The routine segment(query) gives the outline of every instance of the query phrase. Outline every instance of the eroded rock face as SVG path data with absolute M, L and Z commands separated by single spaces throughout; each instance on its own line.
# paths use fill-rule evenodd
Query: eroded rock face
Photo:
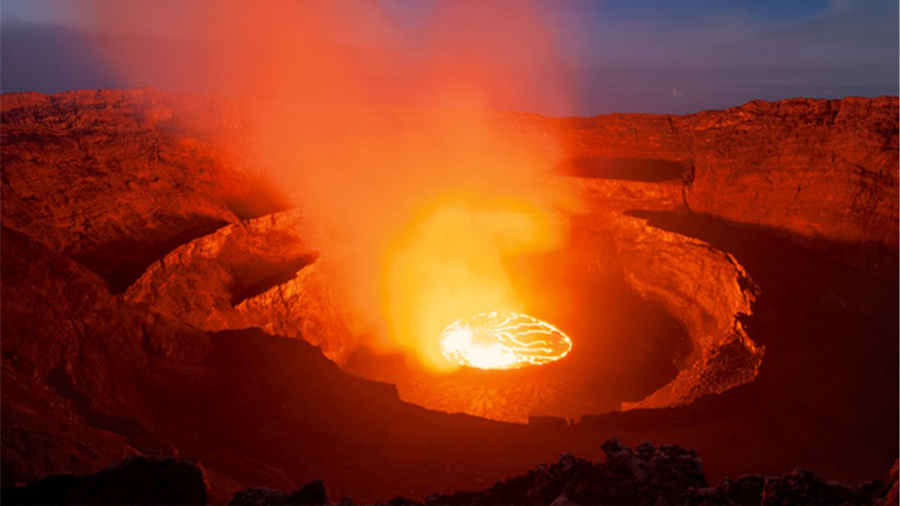
M 746 333 L 741 320 L 752 314 L 752 306 L 759 289 L 744 268 L 734 256 L 700 240 L 648 226 L 645 220 L 628 214 L 631 209 L 655 210 L 672 209 L 677 197 L 673 185 L 601 180 L 566 181 L 580 193 L 582 206 L 574 210 L 575 226 L 589 232 L 585 237 L 599 239 L 611 236 L 615 244 L 615 262 L 593 260 L 588 252 L 584 261 L 588 271 L 618 271 L 626 283 L 644 298 L 660 302 L 668 312 L 685 325 L 692 344 L 692 354 L 679 362 L 680 372 L 674 380 L 640 401 L 624 403 L 623 409 L 662 407 L 687 403 L 703 395 L 720 392 L 753 380 L 757 374 L 766 350 Z M 585 245 L 588 251 L 602 251 L 605 247 L 601 243 Z
M 51 473 L 96 471 L 134 452 L 173 457 L 178 450 L 148 427 L 160 414 L 160 405 L 145 401 L 156 390 L 171 385 L 159 379 L 160 363 L 176 368 L 197 365 L 211 348 L 208 335 L 194 328 L 136 308 L 113 297 L 102 280 L 87 269 L 19 233 L 3 227 L 2 290 L 3 424 L 2 429 L 3 483 L 30 481 Z
M 668 311 L 686 326 L 694 351 L 682 364 L 678 376 L 671 382 L 641 401 L 623 404 L 624 409 L 673 406 L 689 402 L 703 395 L 718 393 L 753 380 L 757 374 L 764 355 L 764 347 L 755 342 L 745 331 L 740 320 L 752 314 L 751 305 L 756 297 L 756 287 L 744 268 L 732 255 L 718 250 L 706 243 L 680 235 L 649 227 L 641 220 L 625 216 L 614 233 L 627 282 L 646 299 L 661 301 Z
M 148 265 L 174 247 L 242 218 L 261 215 L 280 208 L 279 197 L 248 169 L 241 150 L 247 139 L 237 134 L 247 128 L 248 117 L 232 103 L 212 97 L 170 94 L 147 89 L 128 91 L 114 90 L 76 91 L 50 95 L 32 93 L 4 94 L 2 104 L 2 209 L 4 226 L 25 232 L 54 250 L 76 259 L 106 279 L 116 292 L 125 289 Z
M 329 270 L 327 240 L 318 228 L 309 223 L 300 208 L 230 225 L 178 248 L 148 268 L 144 274 L 123 296 L 128 301 L 148 304 L 151 310 L 207 330 L 215 330 L 258 327 L 275 334 L 301 338 L 319 347 L 333 360 L 341 364 L 353 348 L 353 339 L 345 325 L 334 276 Z
M 897 97 L 835 99 L 831 100 L 795 99 L 773 102 L 757 101 L 722 111 L 710 111 L 684 116 L 625 115 L 617 114 L 587 118 L 555 119 L 537 128 L 555 128 L 566 143 L 568 157 L 579 159 L 662 160 L 683 163 L 694 169 L 686 178 L 684 200 L 691 210 L 739 222 L 781 229 L 807 237 L 859 243 L 876 243 L 897 250 L 898 150 Z

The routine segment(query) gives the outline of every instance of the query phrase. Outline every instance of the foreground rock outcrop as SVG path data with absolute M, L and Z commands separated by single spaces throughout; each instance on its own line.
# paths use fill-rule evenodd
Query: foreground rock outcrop
M 52 475 L 23 487 L 2 487 L 2 503 L 10 505 L 74 505 L 78 504 L 105 505 L 157 505 L 162 506 L 185 505 L 207 505 L 208 495 L 203 468 L 195 462 L 187 460 L 133 456 L 95 474 L 82 476 L 64 475 Z
M 704 473 L 703 465 L 696 452 L 674 445 L 657 446 L 645 441 L 633 450 L 614 439 L 602 444 L 606 460 L 597 464 L 565 454 L 553 465 L 542 464 L 526 474 L 499 482 L 489 489 L 478 492 L 460 492 L 450 495 L 431 495 L 425 499 L 424 505 L 483 506 L 499 504 L 546 505 L 650 504 L 719 506 L 744 505 L 872 505 L 891 504 L 890 490 L 896 485 L 896 476 L 888 476 L 888 482 L 869 481 L 855 487 L 824 481 L 813 471 L 797 469 L 781 477 L 768 477 L 757 475 L 743 475 L 736 479 L 725 478 L 718 486 L 709 487 Z M 389 504 L 417 504 L 399 498 Z
M 655 445 L 645 441 L 632 449 L 615 439 L 602 444 L 605 459 L 597 464 L 564 453 L 553 465 L 541 464 L 525 474 L 503 480 L 484 490 L 428 495 L 422 502 L 399 496 L 386 503 L 393 506 L 412 505 L 438 506 L 547 505 L 693 505 L 700 506 L 797 505 L 855 505 L 896 506 L 897 462 L 885 481 L 872 480 L 853 487 L 822 479 L 812 471 L 801 469 L 776 477 L 748 474 L 735 479 L 725 478 L 718 486 L 709 486 L 702 462 L 695 451 L 675 445 Z M 4 487 L 3 504 L 121 504 L 206 505 L 207 496 L 202 467 L 191 461 L 138 457 L 132 457 L 96 474 L 84 476 L 54 475 L 23 487 Z M 324 506 L 330 504 L 353 505 L 352 497 L 330 502 L 323 481 L 315 480 L 291 493 L 269 488 L 251 488 L 239 491 L 230 499 L 229 506 Z
M 265 506 L 274 505 L 285 506 L 292 505 L 317 506 L 329 504 L 324 485 L 320 480 L 316 480 L 291 493 L 287 493 L 277 490 L 265 488 L 252 488 L 238 492 L 229 503 L 229 506 Z

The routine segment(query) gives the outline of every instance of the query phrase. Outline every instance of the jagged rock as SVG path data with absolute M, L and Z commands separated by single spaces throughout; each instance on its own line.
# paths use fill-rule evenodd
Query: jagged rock
M 695 453 L 674 445 L 657 446 L 644 442 L 634 451 L 614 439 L 601 445 L 606 455 L 606 461 L 596 467 L 593 473 L 583 479 L 573 480 L 566 485 L 565 495 L 568 500 L 576 504 L 677 504 L 688 490 L 707 486 L 702 464 Z
M 818 504 L 822 505 L 839 504 L 864 504 L 864 498 L 857 497 L 850 488 L 836 483 L 823 481 L 817 474 L 808 470 L 796 469 L 790 473 L 781 477 L 767 480 L 762 493 L 762 505 L 805 504 Z
M 758 475 L 745 475 L 735 480 L 725 479 L 718 486 L 708 487 L 702 464 L 696 453 L 676 445 L 657 446 L 645 441 L 633 450 L 616 440 L 609 440 L 602 445 L 607 460 L 596 465 L 566 454 L 553 466 L 540 465 L 526 474 L 499 482 L 490 488 L 479 492 L 459 492 L 450 495 L 432 494 L 425 498 L 424 505 L 472 506 L 501 504 L 534 506 L 541 505 L 581 505 L 612 504 L 733 506 L 757 504 L 806 505 L 881 504 L 887 494 L 887 500 L 891 497 L 886 487 L 875 481 L 853 489 L 834 482 L 825 482 L 810 471 L 796 470 L 785 476 L 768 478 Z M 418 504 L 405 498 L 398 498 L 389 504 Z
M 339 300 L 338 282 L 327 260 L 328 245 L 323 232 L 313 225 L 299 208 L 287 211 L 230 225 L 178 248 L 150 266 L 123 296 L 128 301 L 147 304 L 152 311 L 212 331 L 241 328 L 258 327 L 270 333 L 300 338 L 321 348 L 327 357 L 342 364 L 353 348 L 354 341 L 346 326 Z
M 387 506 L 414 506 L 420 504 L 412 500 L 402 496 L 397 497 L 393 498 L 387 502 Z
M 633 450 L 615 439 L 601 444 L 607 458 L 598 465 L 565 453 L 552 465 L 540 464 L 526 474 L 504 480 L 483 491 L 430 494 L 422 503 L 400 496 L 386 502 L 389 506 L 424 505 L 470 506 L 509 505 L 535 506 L 542 505 L 568 506 L 601 504 L 686 505 L 706 506 L 771 505 L 797 505 L 892 504 L 891 486 L 874 480 L 853 488 L 833 482 L 826 482 L 813 472 L 799 469 L 780 477 L 745 475 L 735 480 L 725 479 L 716 487 L 708 487 L 702 464 L 696 453 L 676 445 L 655 445 L 644 441 Z M 192 461 L 133 456 L 99 473 L 86 476 L 54 475 L 23 487 L 4 487 L 3 504 L 205 504 L 207 497 L 204 469 Z M 324 483 L 317 479 L 291 493 L 260 487 L 241 490 L 228 502 L 232 506 L 320 506 L 328 504 Z M 338 504 L 348 506 L 354 502 L 346 497 Z M 896 478 L 896 469 L 892 469 L 891 479 Z
M 207 334 L 162 317 L 154 317 L 111 296 L 102 279 L 75 262 L 52 252 L 23 234 L 2 227 L 2 307 L 3 407 L 2 448 L 4 484 L 32 481 L 52 473 L 94 473 L 113 461 L 137 451 L 157 455 L 175 456 L 173 445 L 147 427 L 158 411 L 154 403 L 145 402 L 148 391 L 166 384 L 159 380 L 160 360 L 172 367 L 189 367 L 200 363 L 211 348 Z
M 898 480 L 898 462 L 896 459 L 892 468 L 891 468 L 887 482 L 887 487 L 888 491 L 885 497 L 883 505 L 888 506 L 897 506 L 898 504 Z
M 3 487 L 2 492 L 2 504 L 19 505 L 73 505 L 82 504 L 105 505 L 138 504 L 167 506 L 184 505 L 206 505 L 208 497 L 203 468 L 194 461 L 166 458 L 151 458 L 139 456 L 133 456 L 98 473 L 84 476 L 62 475 L 52 475 L 23 487 Z
M 701 505 L 712 504 L 734 505 L 761 504 L 763 491 L 766 485 L 767 479 L 760 475 L 753 475 L 747 474 L 733 480 L 726 477 L 717 487 L 698 489 L 690 498 L 690 503 Z
M 263 488 L 252 488 L 237 492 L 228 505 L 233 506 L 318 506 L 328 504 L 324 485 L 321 480 L 316 480 L 289 494 L 278 490 Z
M 738 222 L 784 229 L 803 236 L 859 243 L 876 242 L 897 250 L 898 144 L 897 97 L 828 99 L 794 99 L 775 102 L 754 101 L 738 107 L 683 116 L 626 115 L 621 114 L 584 118 L 567 118 L 548 121 L 534 118 L 534 130 L 549 128 L 563 139 L 568 158 L 587 160 L 660 160 L 682 163 L 694 169 L 685 182 L 684 202 L 695 212 L 705 213 Z
M 229 503 L 230 506 L 279 506 L 288 504 L 287 501 L 288 494 L 280 490 L 262 487 L 256 487 L 242 490 L 235 494 Z

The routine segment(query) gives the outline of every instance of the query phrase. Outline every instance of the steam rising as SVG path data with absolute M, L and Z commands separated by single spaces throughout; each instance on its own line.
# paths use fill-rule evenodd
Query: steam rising
M 535 144 L 516 132 L 516 123 L 494 112 L 513 96 L 519 102 L 538 95 L 528 84 L 555 74 L 553 42 L 528 3 L 441 2 L 418 5 L 366 2 L 96 2 L 97 20 L 109 29 L 169 40 L 165 45 L 101 48 L 109 63 L 135 86 L 143 86 L 150 76 L 167 75 L 173 89 L 215 89 L 242 98 L 254 110 L 254 158 L 258 168 L 325 227 L 340 247 L 334 257 L 344 283 L 342 295 L 354 309 L 353 329 L 370 334 L 379 344 L 406 349 L 433 367 L 449 367 L 439 350 L 440 330 L 461 317 L 487 311 L 515 311 L 536 295 L 515 292 L 503 259 L 563 246 L 566 224 L 550 217 L 568 198 L 547 188 L 541 178 L 556 164 L 559 152 L 550 133 Z M 560 83 L 554 100 L 565 101 L 565 87 Z

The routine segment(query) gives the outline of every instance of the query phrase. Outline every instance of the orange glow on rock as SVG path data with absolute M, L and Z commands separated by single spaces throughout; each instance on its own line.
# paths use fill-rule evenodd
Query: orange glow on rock
M 442 354 L 448 359 L 461 365 L 481 369 L 516 369 L 530 366 L 541 365 L 561 359 L 568 354 L 572 346 L 571 339 L 564 333 L 552 325 L 527 315 L 511 312 L 488 312 L 455 321 L 442 332 L 440 337 Z

